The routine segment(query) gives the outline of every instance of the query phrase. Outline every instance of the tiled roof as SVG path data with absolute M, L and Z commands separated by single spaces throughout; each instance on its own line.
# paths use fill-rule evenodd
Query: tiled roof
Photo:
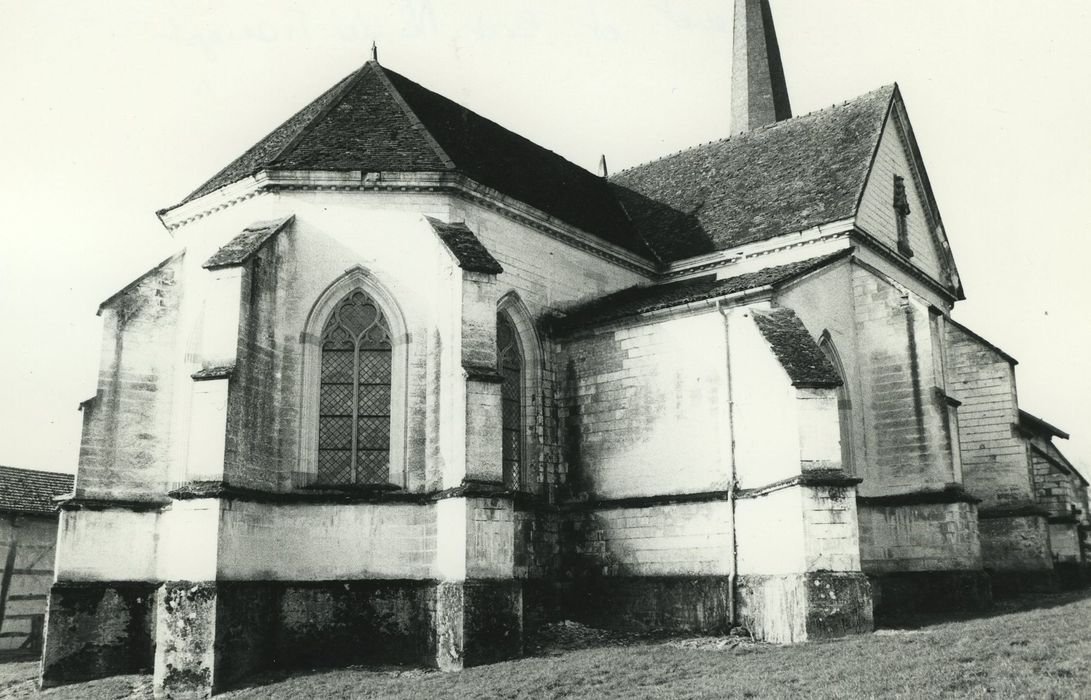
M 668 262 L 762 240 L 854 216 L 896 86 L 891 85 L 869 93 L 845 103 L 674 154 L 611 176 L 610 181 L 640 235 L 661 259 Z
M 1019 413 L 1019 422 L 1022 427 L 1033 432 L 1045 434 L 1048 440 L 1050 436 L 1055 436 L 1064 439 L 1069 439 L 1070 435 L 1064 431 L 1049 423 L 1043 419 L 1020 408 Z
M 203 268 L 214 269 L 238 265 L 245 262 L 261 248 L 264 243 L 277 233 L 295 217 L 290 216 L 278 220 L 254 223 L 246 227 L 243 231 L 222 247 L 203 264 Z
M 762 287 L 782 284 L 847 256 L 852 250 L 848 249 L 836 253 L 769 268 L 724 279 L 718 279 L 712 275 L 665 284 L 633 287 L 608 295 L 571 309 L 553 322 L 553 330 L 560 333 L 598 325 L 626 317 L 695 302 L 712 299 Z
M 794 311 L 788 308 L 779 308 L 769 311 L 754 311 L 753 318 L 759 330 L 773 349 L 775 355 L 796 387 L 810 387 L 831 388 L 840 386 L 842 382 L 835 369 L 823 353 Z
M 353 76 L 347 76 L 281 125 L 187 196 L 182 203 L 195 199 L 252 174 L 263 168 L 300 135 L 304 128 L 328 106 L 339 94 Z
M 49 514 L 56 510 L 52 498 L 70 493 L 74 485 L 74 475 L 68 474 L 0 466 L 0 511 L 12 512 Z
M 189 201 L 268 167 L 296 170 L 357 170 L 367 172 L 421 172 L 454 171 L 634 253 L 650 258 L 650 251 L 632 231 L 631 224 L 606 181 L 554 153 L 376 63 L 371 60 L 291 118 L 193 192 L 183 201 Z
M 463 222 L 446 223 L 430 217 L 425 217 L 445 245 L 457 259 L 459 267 L 471 271 L 495 274 L 499 274 L 503 272 L 502 266 L 490 253 L 471 230 Z

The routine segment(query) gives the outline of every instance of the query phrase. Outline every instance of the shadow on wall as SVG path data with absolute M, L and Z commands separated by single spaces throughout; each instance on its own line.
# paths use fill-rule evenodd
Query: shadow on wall
M 1082 600 L 1091 600 L 1091 589 L 1085 588 L 1081 590 L 1056 593 L 1040 593 L 1004 599 L 995 600 L 989 605 L 978 610 L 969 609 L 930 613 L 906 614 L 876 620 L 876 629 L 915 629 L 952 622 L 996 617 L 1034 610 L 1044 610 L 1063 606 Z

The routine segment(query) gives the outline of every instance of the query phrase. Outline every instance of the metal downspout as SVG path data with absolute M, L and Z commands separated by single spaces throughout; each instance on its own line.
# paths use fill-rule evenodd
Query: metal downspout
M 728 314 L 721 301 L 717 306 L 723 319 L 724 329 L 728 416 L 728 427 L 730 438 L 728 453 L 730 468 L 730 480 L 728 492 L 729 512 L 729 522 L 731 533 L 731 568 L 729 576 L 729 613 L 732 626 L 738 626 L 737 607 L 737 589 L 738 545 L 736 523 L 736 495 L 738 490 L 736 464 L 735 409 L 733 395 L 733 382 L 730 339 L 730 323 Z

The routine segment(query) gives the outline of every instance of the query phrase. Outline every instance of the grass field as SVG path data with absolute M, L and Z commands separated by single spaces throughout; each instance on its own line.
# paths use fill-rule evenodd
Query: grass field
M 641 698 L 803 697 L 816 698 L 895 697 L 1009 697 L 1052 698 L 1091 697 L 1091 594 L 1085 592 L 1040 598 L 1031 609 L 1028 602 L 1011 604 L 988 617 L 925 624 L 915 629 L 891 630 L 829 642 L 783 647 L 755 644 L 719 649 L 713 640 L 688 642 L 653 640 L 572 650 L 545 649 L 534 657 L 448 674 L 420 670 L 355 668 L 294 674 L 271 674 L 218 697 L 234 700 L 261 698 Z M 36 693 L 33 686 L 35 663 L 0 664 L 0 697 L 92 700 L 150 697 L 150 678 L 140 676 L 120 677 Z

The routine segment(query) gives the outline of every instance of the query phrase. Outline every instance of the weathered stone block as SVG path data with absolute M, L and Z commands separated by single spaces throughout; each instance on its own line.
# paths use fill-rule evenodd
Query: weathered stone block
M 873 627 L 871 586 L 863 574 L 852 572 L 813 572 L 802 574 L 764 575 L 741 575 L 737 582 L 737 620 L 758 639 L 780 643 L 791 643 L 830 638 L 871 631 Z
M 275 642 L 278 635 L 278 614 L 282 584 L 267 582 L 218 582 L 217 587 L 214 681 L 216 688 L 224 687 L 254 672 L 269 667 L 274 659 Z
M 45 687 L 121 674 L 146 672 L 152 667 L 154 652 L 154 616 L 152 611 L 156 585 L 141 583 L 95 583 L 57 583 L 50 589 L 45 646 L 42 662 L 41 685 Z
M 278 605 L 278 632 L 275 644 L 274 660 L 278 666 L 338 666 L 369 663 L 422 663 L 432 666 L 434 657 L 431 629 L 434 602 L 431 581 L 332 581 L 311 583 L 295 582 L 284 586 Z
M 215 583 L 176 581 L 163 584 L 158 591 L 156 609 L 157 634 L 153 686 L 156 697 L 169 698 L 202 698 L 211 696 L 216 680 L 214 674 L 216 664 L 215 651 L 217 612 L 217 592 Z
M 517 657 L 522 655 L 523 613 L 522 584 L 514 580 L 472 580 L 439 583 L 435 588 L 436 604 L 435 625 L 436 663 L 441 670 L 456 670 L 469 666 L 485 664 Z
M 463 582 L 463 606 L 464 641 L 463 658 L 465 666 L 480 665 L 520 657 L 523 652 L 522 586 L 520 582 L 509 580 L 488 581 L 476 580 Z
M 730 586 L 728 576 L 633 576 L 589 577 L 573 584 L 566 603 L 567 613 L 575 619 L 597 627 L 636 631 L 666 630 L 714 633 L 728 631 L 730 624 Z

